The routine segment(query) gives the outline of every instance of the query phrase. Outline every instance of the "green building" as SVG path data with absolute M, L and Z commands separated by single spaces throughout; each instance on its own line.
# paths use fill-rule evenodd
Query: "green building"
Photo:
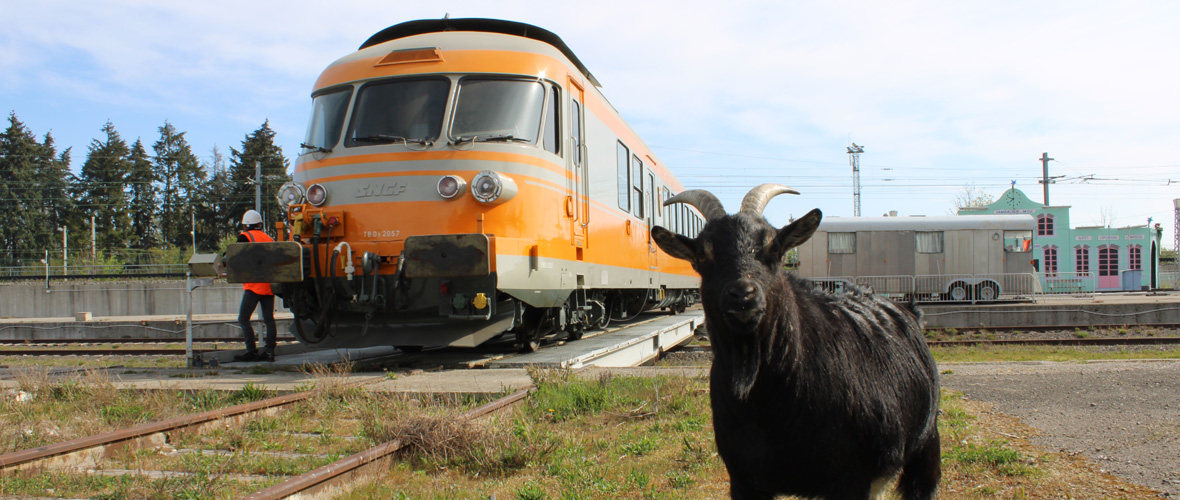
M 984 207 L 964 208 L 957 211 L 961 215 L 1001 214 L 1032 214 L 1038 223 L 1033 245 L 1033 253 L 1044 292 L 1137 290 L 1159 288 L 1159 255 L 1162 233 L 1160 224 L 1123 227 L 1119 228 L 1096 226 L 1070 227 L 1070 206 L 1048 206 L 1031 200 L 1021 191 L 1013 187 L 1005 192 L 994 202 Z

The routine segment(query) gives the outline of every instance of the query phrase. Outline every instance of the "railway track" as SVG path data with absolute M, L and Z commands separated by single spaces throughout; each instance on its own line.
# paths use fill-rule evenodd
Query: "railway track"
M 165 450 L 182 435 L 199 435 L 213 430 L 240 427 L 257 418 L 291 410 L 297 405 L 313 403 L 314 391 L 305 391 L 225 408 L 141 425 L 106 433 L 0 455 L 0 474 L 26 473 L 33 474 L 49 471 L 53 473 L 99 475 L 137 475 L 155 479 L 164 479 L 188 476 L 202 473 L 183 470 L 116 468 L 115 457 Z M 237 497 L 259 500 L 290 498 L 317 498 L 325 494 L 339 494 L 375 477 L 374 473 L 391 466 L 396 458 L 395 453 L 405 447 L 405 443 L 395 439 L 368 448 L 300 474 L 280 475 L 282 481 Z M 505 408 L 526 398 L 533 387 L 528 387 L 458 415 L 455 420 L 473 420 Z M 227 481 L 249 484 L 272 483 L 276 476 L 272 474 L 225 474 Z M 196 450 L 170 450 L 172 456 L 178 453 L 237 457 L 243 450 Z M 294 452 L 276 452 L 269 448 L 254 453 L 292 460 L 326 456 Z
M 1155 345 L 1180 345 L 1180 337 L 1169 336 L 1167 337 L 1102 337 L 1080 338 L 1032 339 L 999 339 L 995 340 L 981 339 L 972 339 L 945 341 L 934 341 L 928 340 L 927 344 L 932 347 L 960 347 L 983 346 L 1132 346 Z M 684 352 L 704 352 L 712 350 L 710 344 L 697 344 L 681 347 L 680 350 Z
M 186 339 L 162 339 L 141 338 L 137 339 L 9 339 L 0 339 L 0 356 L 149 356 L 153 355 L 166 356 L 186 356 L 186 349 L 182 347 L 155 347 L 150 344 L 169 345 L 184 345 Z M 204 338 L 193 341 L 197 347 L 194 353 L 235 350 L 242 349 L 242 338 Z M 296 342 L 293 337 L 278 338 L 279 345 Z

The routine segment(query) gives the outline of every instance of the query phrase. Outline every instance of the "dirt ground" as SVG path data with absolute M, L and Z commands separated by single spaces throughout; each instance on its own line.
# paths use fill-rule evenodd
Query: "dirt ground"
M 1180 361 L 1110 361 L 1106 362 L 1068 363 L 1043 362 L 942 364 L 942 387 L 965 393 L 968 399 L 988 404 L 994 410 L 1017 418 L 1038 431 L 1030 440 L 1047 451 L 1060 451 L 1068 455 L 1081 455 L 1095 462 L 1103 470 L 1137 484 L 1161 491 L 1167 497 L 1180 498 Z

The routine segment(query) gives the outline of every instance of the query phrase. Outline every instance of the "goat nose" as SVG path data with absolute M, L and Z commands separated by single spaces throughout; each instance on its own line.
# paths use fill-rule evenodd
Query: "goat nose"
M 748 301 L 756 294 L 756 286 L 752 281 L 741 279 L 731 284 L 728 288 L 727 292 L 731 300 L 743 302 Z

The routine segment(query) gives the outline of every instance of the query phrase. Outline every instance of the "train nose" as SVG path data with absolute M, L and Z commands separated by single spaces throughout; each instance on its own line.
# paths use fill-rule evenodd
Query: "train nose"
M 737 330 L 751 330 L 760 322 L 765 309 L 765 298 L 761 287 L 753 280 L 746 278 L 742 278 L 731 283 L 725 288 L 723 293 L 725 316 L 725 321 Z

